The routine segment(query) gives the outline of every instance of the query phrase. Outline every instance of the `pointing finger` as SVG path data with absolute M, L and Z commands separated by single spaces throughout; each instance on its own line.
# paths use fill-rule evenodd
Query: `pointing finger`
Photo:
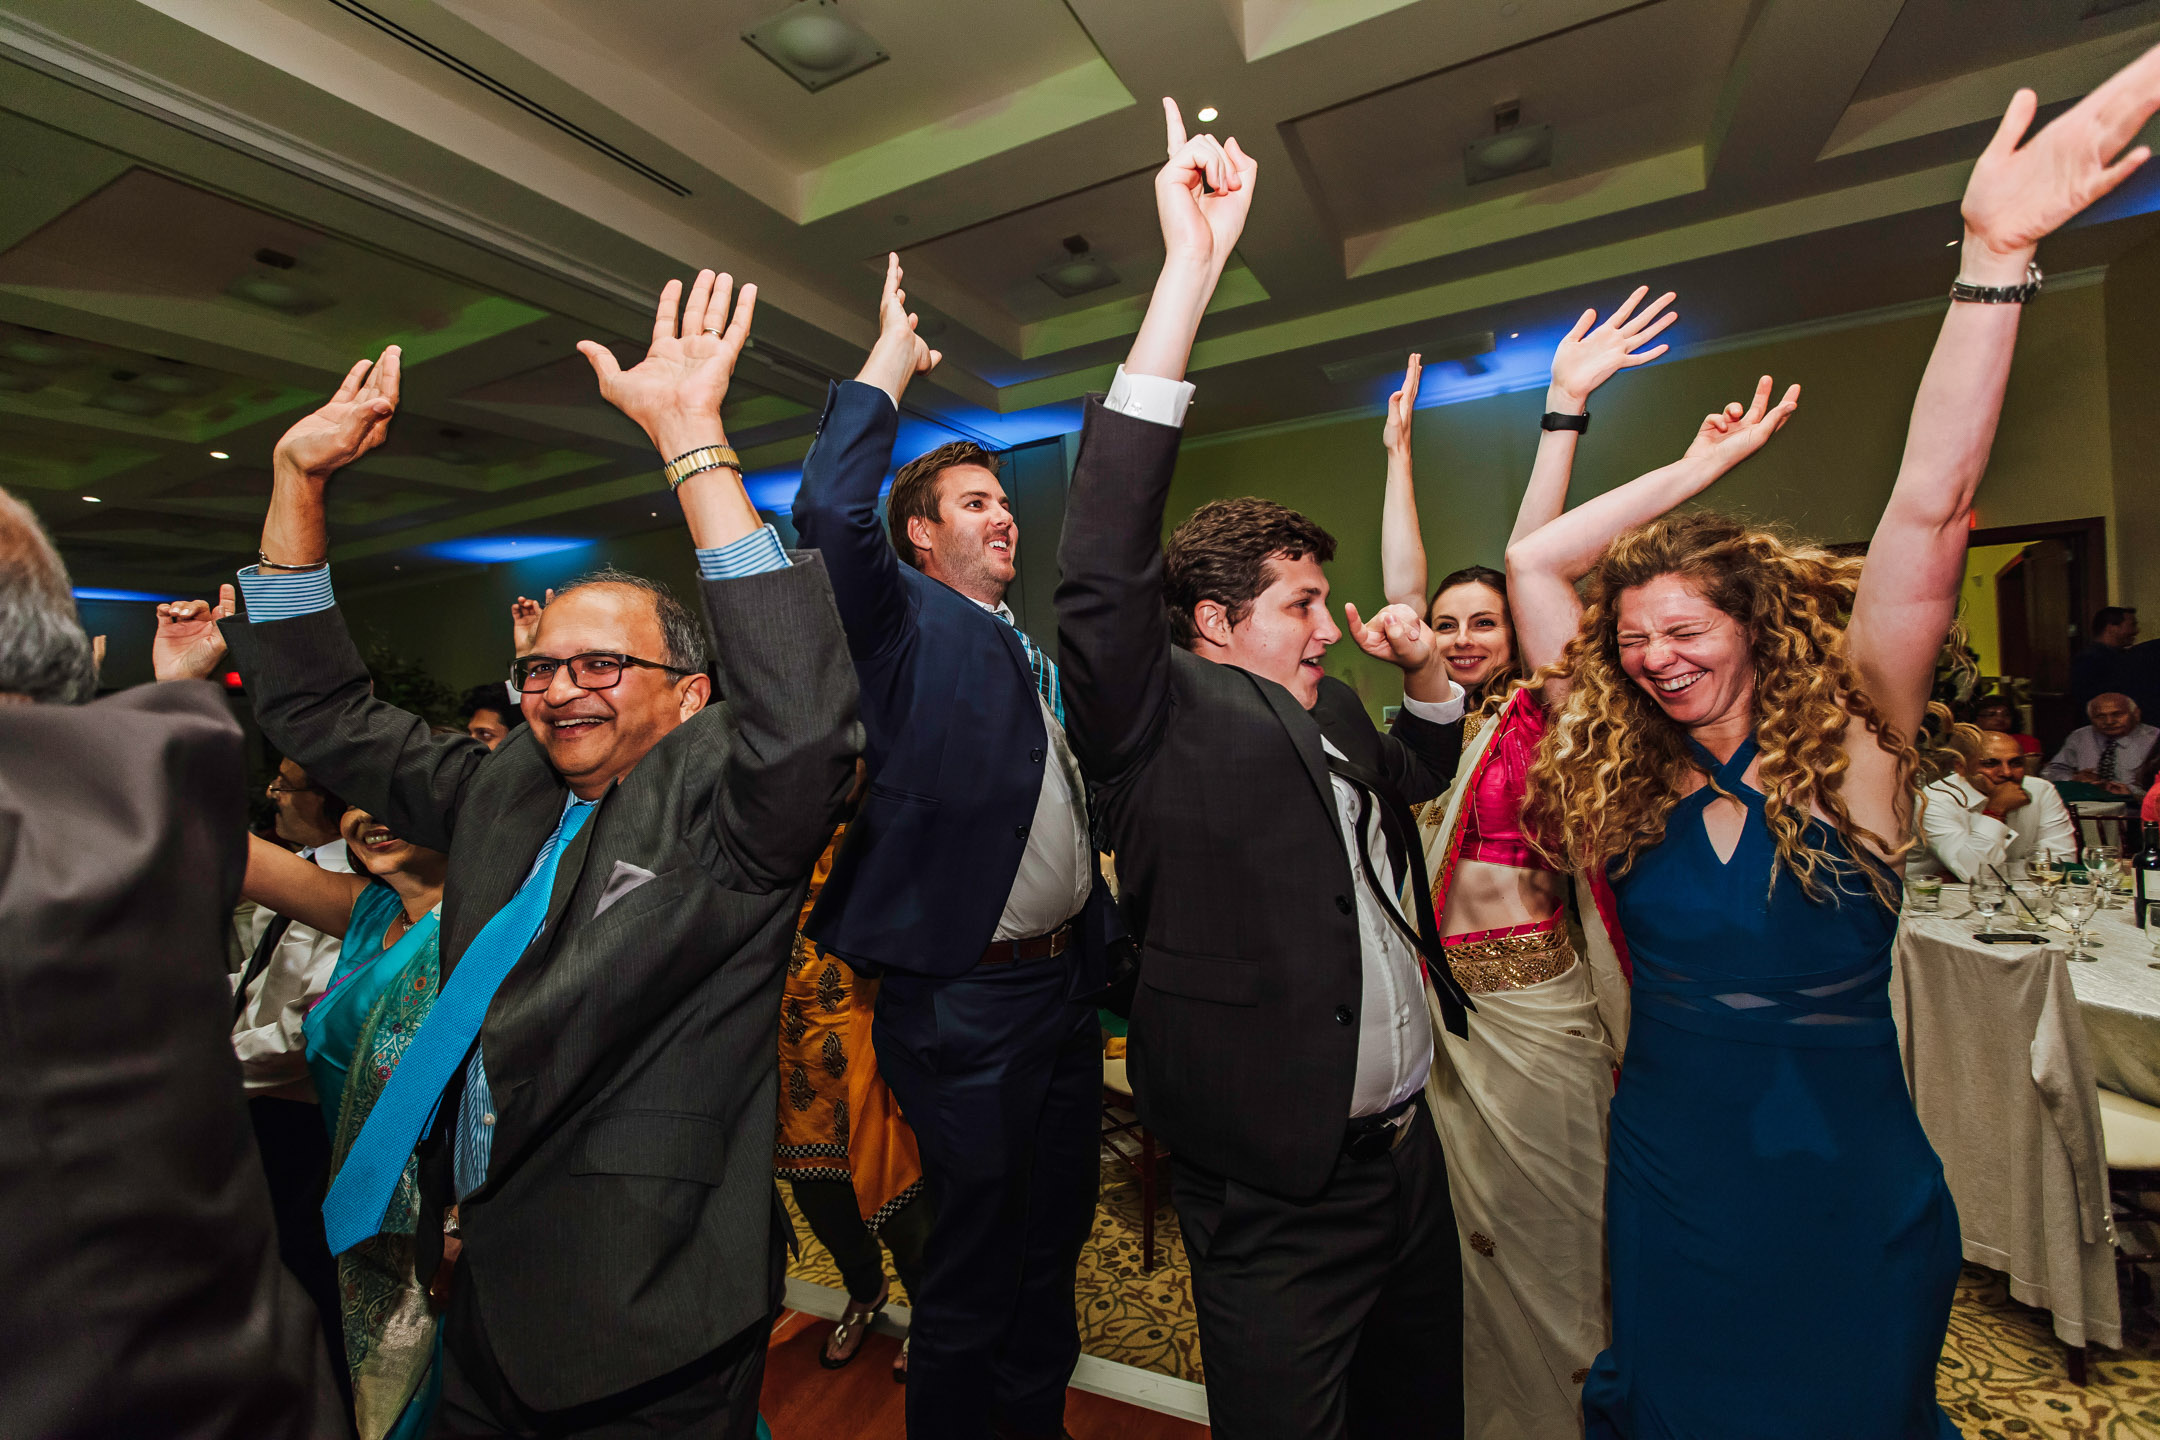
M 1167 133 L 1167 154 L 1174 157 L 1187 142 L 1187 134 L 1178 105 L 1172 97 L 1164 97 L 1162 102 L 1165 114 Z

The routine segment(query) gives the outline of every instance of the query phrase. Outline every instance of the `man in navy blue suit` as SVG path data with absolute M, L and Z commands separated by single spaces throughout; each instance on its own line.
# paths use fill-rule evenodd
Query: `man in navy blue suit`
M 869 786 L 805 933 L 881 984 L 873 1033 L 879 1066 L 917 1136 L 934 1219 L 911 1335 L 907 1407 L 910 1433 L 940 1440 L 1063 1436 L 1064 1389 L 1079 1352 L 1073 1276 L 1096 1202 L 1100 1080 L 1099 1031 L 1088 995 L 1099 989 L 1116 914 L 1099 879 L 1079 770 L 1066 741 L 1056 664 L 1014 625 L 1003 595 L 1013 580 L 1018 529 L 989 452 L 963 441 L 936 449 L 900 469 L 882 528 L 875 511 L 905 385 L 940 359 L 916 334 L 892 256 L 881 301 L 880 336 L 856 381 L 833 386 L 793 511 L 803 545 L 822 551 L 859 677 Z

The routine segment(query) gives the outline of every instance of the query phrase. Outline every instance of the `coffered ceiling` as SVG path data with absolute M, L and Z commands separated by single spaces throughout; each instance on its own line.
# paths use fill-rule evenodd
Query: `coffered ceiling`
M 789 7 L 774 0 L 0 0 L 0 482 L 38 505 L 84 583 L 195 593 L 252 548 L 269 444 L 355 358 L 393 340 L 407 347 L 407 401 L 392 442 L 339 484 L 333 508 L 341 582 L 395 584 L 457 561 L 449 542 L 596 536 L 673 523 L 642 437 L 599 401 L 575 340 L 606 339 L 629 361 L 659 283 L 708 264 L 761 284 L 758 333 L 727 410 L 762 504 L 784 505 L 828 376 L 851 374 L 870 340 L 882 254 L 896 248 L 945 366 L 911 392 L 905 448 L 961 434 L 1005 444 L 1067 431 L 1130 342 L 1161 259 L 1148 180 L 1162 153 L 1158 95 L 1213 108 L 1262 166 L 1252 221 L 1194 352 L 1197 434 L 1376 406 L 1393 356 L 1412 346 L 1460 358 L 1428 373 L 1426 403 L 1536 382 L 1556 329 L 1642 280 L 1682 291 L 1681 347 L 1928 299 L 1949 281 L 1963 177 L 2014 87 L 2035 85 L 2050 115 L 2160 37 L 2160 0 L 813 0 L 804 58 L 830 43 L 886 58 L 811 88 L 741 37 Z M 2155 174 L 2049 245 L 2051 270 L 2099 267 L 2160 227 Z M 1496 138 L 1546 164 L 1486 179 L 1471 160 Z M 1097 282 L 1068 295 L 1042 277 L 1061 263 Z

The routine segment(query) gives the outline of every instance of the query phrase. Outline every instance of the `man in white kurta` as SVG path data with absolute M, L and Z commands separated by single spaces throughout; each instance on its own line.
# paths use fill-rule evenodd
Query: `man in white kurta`
M 2076 833 L 2066 807 L 2051 782 L 2024 776 L 2024 756 L 2015 738 L 2000 732 L 1984 732 L 1980 753 L 1957 773 L 1923 789 L 1918 821 L 1924 847 L 1908 861 L 1907 876 L 1944 875 L 1965 883 L 1990 868 L 2007 877 L 2006 865 L 2049 850 L 2067 856 L 2077 849 Z

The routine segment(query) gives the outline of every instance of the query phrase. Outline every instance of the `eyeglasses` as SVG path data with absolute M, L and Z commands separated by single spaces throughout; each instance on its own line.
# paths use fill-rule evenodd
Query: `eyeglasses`
M 563 659 L 539 656 L 521 657 L 512 664 L 510 682 L 522 694 L 540 694 L 548 690 L 558 669 L 567 664 L 574 685 L 588 691 L 608 690 L 619 684 L 626 668 L 637 667 L 657 669 L 678 676 L 693 675 L 697 672 L 620 653 L 586 652 Z

